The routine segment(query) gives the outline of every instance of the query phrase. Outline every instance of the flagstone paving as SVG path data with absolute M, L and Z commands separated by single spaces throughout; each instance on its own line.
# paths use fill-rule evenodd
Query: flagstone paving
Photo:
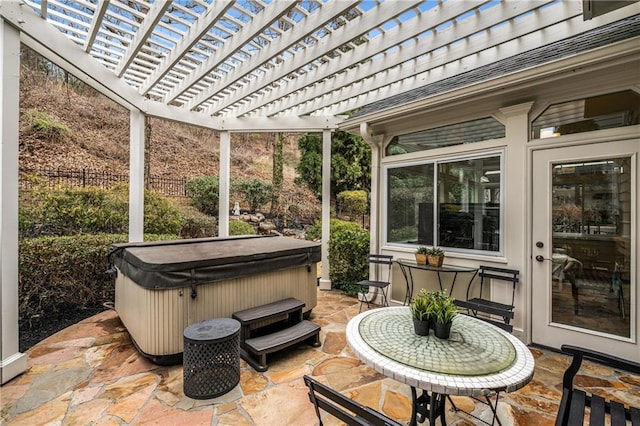
M 308 373 L 337 390 L 402 422 L 408 422 L 411 408 L 409 387 L 379 374 L 359 361 L 349 348 L 344 335 L 347 322 L 358 313 L 359 302 L 336 291 L 318 291 L 319 302 L 310 319 L 320 325 L 322 346 L 318 348 L 303 346 L 270 356 L 268 372 L 258 373 L 242 360 L 240 383 L 232 391 L 216 399 L 194 400 L 184 395 L 182 387 L 182 366 L 157 366 L 138 354 L 115 311 L 106 311 L 72 326 L 46 339 L 28 350 L 29 367 L 26 372 L 0 388 L 0 423 L 8 425 L 210 425 L 214 426 L 231 425 L 318 425 L 314 409 L 309 402 L 302 376 Z M 498 412 L 503 425 L 553 425 L 561 393 L 562 373 L 570 361 L 567 357 L 553 352 L 530 348 L 537 362 L 534 377 L 528 386 L 516 392 L 501 395 Z M 587 362 L 583 375 L 577 375 L 576 382 L 590 390 L 615 396 L 636 406 L 640 406 L 640 377 L 621 373 Z M 485 405 L 465 397 L 454 397 L 456 406 L 488 420 L 491 414 Z M 474 425 L 477 421 L 462 413 L 453 411 L 448 404 L 447 423 L 454 425 Z M 326 418 L 325 425 L 340 424 L 334 419 Z

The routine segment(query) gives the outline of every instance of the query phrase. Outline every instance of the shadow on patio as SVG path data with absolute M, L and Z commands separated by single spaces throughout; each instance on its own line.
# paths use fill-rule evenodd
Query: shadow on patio
M 303 346 L 271 356 L 267 373 L 258 373 L 241 360 L 241 383 L 225 396 L 208 400 L 194 400 L 184 395 L 182 384 L 182 365 L 167 367 L 154 365 L 138 354 L 115 311 L 104 312 L 57 333 L 29 350 L 29 370 L 0 388 L 2 405 L 0 420 L 7 425 L 72 424 L 113 425 L 118 424 L 245 425 L 310 425 L 318 424 L 313 407 L 309 402 L 302 375 L 310 374 L 361 403 L 375 408 L 398 420 L 407 422 L 411 412 L 409 387 L 379 374 L 359 361 L 347 346 L 345 335 L 346 322 L 358 313 L 359 303 L 353 298 L 336 291 L 318 291 L 318 306 L 313 310 L 311 320 L 322 326 L 321 338 L 322 346 L 318 348 Z M 553 424 L 561 393 L 559 389 L 563 372 L 570 360 L 565 356 L 532 348 L 536 363 L 534 378 L 527 386 L 516 392 L 502 396 L 498 407 L 499 417 L 505 425 L 536 425 Z M 616 376 L 613 370 L 585 362 L 589 377 L 578 376 L 578 383 L 616 397 L 636 405 L 640 403 L 640 378 L 626 375 Z M 457 406 L 488 419 L 490 414 L 485 406 L 465 397 L 453 397 Z M 447 409 L 448 424 L 474 424 L 473 419 Z M 325 424 L 336 424 L 329 419 Z

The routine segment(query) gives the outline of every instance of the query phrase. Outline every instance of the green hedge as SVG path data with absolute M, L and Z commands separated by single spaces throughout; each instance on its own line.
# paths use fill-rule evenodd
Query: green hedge
M 77 309 L 97 306 L 107 301 L 114 301 L 115 291 L 114 280 L 105 273 L 107 266 L 107 253 L 112 244 L 127 242 L 129 237 L 125 234 L 96 234 L 87 235 L 28 238 L 20 241 L 19 246 L 19 320 L 22 326 L 29 328 L 35 327 L 42 321 L 49 321 L 65 309 Z M 178 235 L 145 235 L 145 241 L 173 240 L 178 239 Z
M 330 236 L 335 232 L 339 232 L 347 230 L 351 230 L 355 231 L 362 230 L 362 226 L 358 223 L 349 221 L 346 221 L 334 218 L 330 218 Z M 305 236 L 306 240 L 315 241 L 321 240 L 322 236 L 322 222 L 317 219 L 311 227 L 307 228 Z
M 356 217 L 362 216 L 366 214 L 368 210 L 368 195 L 366 191 L 362 190 L 341 191 L 337 196 L 337 200 L 342 212 L 348 214 L 353 219 Z
M 357 229 L 345 229 L 332 230 L 329 242 L 329 263 L 330 265 L 329 276 L 334 286 L 341 289 L 347 294 L 354 295 L 361 290 L 361 286 L 356 285 L 357 282 L 367 278 L 369 270 L 367 262 L 367 258 L 370 251 L 370 236 L 369 232 L 361 228 Z
M 207 215 L 201 212 L 194 207 L 188 206 L 182 206 L 180 210 L 181 225 L 180 236 L 182 238 L 193 238 L 212 237 L 217 235 L 217 221 L 215 217 Z
M 122 183 L 110 190 L 93 187 L 75 188 L 36 186 L 21 203 L 19 211 L 19 230 L 22 237 L 35 237 L 45 235 L 67 235 L 109 233 L 128 233 L 129 196 L 128 185 Z M 179 210 L 165 197 L 153 191 L 145 191 L 144 226 L 145 232 L 151 234 L 178 234 L 182 226 Z
M 204 176 L 195 178 L 186 182 L 185 188 L 191 200 L 192 205 L 205 214 L 214 215 L 218 215 L 219 199 L 219 182 L 218 178 L 211 176 Z
M 234 220 L 229 220 L 229 236 L 250 235 L 255 235 L 256 231 L 254 227 L 250 224 L 246 222 L 242 221 Z

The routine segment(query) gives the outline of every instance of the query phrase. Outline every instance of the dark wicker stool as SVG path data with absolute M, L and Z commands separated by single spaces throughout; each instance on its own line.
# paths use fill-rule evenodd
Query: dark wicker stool
M 184 331 L 183 376 L 183 389 L 186 396 L 196 399 L 208 399 L 222 395 L 230 391 L 239 383 L 240 375 L 240 356 L 239 345 L 240 323 L 234 319 L 226 318 L 217 318 L 193 324 L 187 327 Z

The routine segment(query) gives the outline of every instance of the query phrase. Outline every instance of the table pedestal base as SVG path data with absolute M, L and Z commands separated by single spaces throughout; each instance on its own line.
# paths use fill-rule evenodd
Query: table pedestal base
M 426 391 L 422 389 L 422 393 L 418 398 L 417 392 L 415 387 L 411 386 L 412 402 L 412 413 L 409 425 L 411 426 L 415 426 L 419 423 L 423 423 L 428 419 L 430 425 L 434 425 L 436 419 L 440 417 L 442 426 L 446 426 L 445 412 L 444 408 L 445 408 L 446 395 L 433 392 L 430 394 Z

